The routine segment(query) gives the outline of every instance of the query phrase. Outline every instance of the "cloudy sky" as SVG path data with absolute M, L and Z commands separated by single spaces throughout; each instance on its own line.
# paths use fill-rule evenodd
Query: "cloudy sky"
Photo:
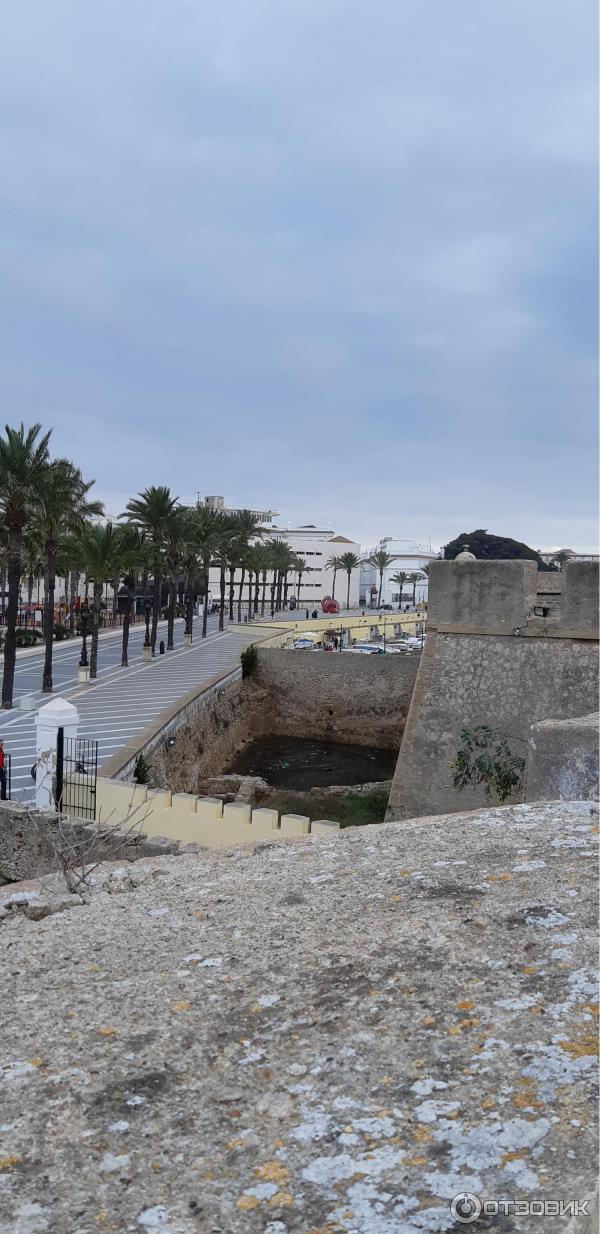
M 482 526 L 542 546 L 594 547 L 595 535 L 596 297 L 596 0 L 160 0 L 29 0 L 4 7 L 0 44 L 0 373 L 4 418 L 53 424 L 55 448 L 73 456 L 117 514 L 131 493 L 151 483 L 166 483 L 184 499 L 217 492 L 233 503 L 275 507 L 285 521 L 324 523 L 366 544 L 385 535 L 443 542 L 465 529 Z

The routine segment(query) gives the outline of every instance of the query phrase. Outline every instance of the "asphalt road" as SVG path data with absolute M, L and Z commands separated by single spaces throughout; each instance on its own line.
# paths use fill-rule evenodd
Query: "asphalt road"
M 78 707 L 80 717 L 79 736 L 99 740 L 99 765 L 117 752 L 123 743 L 140 732 L 166 707 L 174 703 L 194 686 L 238 664 L 241 650 L 254 638 L 253 626 L 232 624 L 230 630 L 218 632 L 218 616 L 210 617 L 206 641 L 201 639 L 199 621 L 195 622 L 193 647 L 183 646 L 183 620 L 176 622 L 174 651 L 157 656 L 150 664 L 143 663 L 142 648 L 145 631 L 143 625 L 132 627 L 130 638 L 129 668 L 120 668 L 121 631 L 102 635 L 99 642 L 98 677 L 95 683 L 80 685 L 77 681 L 77 667 L 81 650 L 80 638 L 55 646 L 53 665 L 54 695 L 41 695 L 43 649 L 18 653 L 15 676 L 14 709 L 0 713 L 0 734 L 12 759 L 12 799 L 24 802 L 33 800 L 34 787 L 30 772 L 35 759 L 35 717 L 37 710 L 53 697 L 62 696 Z M 19 700 L 28 693 L 35 693 L 35 711 L 19 710 Z M 166 636 L 166 623 L 159 623 L 159 639 Z

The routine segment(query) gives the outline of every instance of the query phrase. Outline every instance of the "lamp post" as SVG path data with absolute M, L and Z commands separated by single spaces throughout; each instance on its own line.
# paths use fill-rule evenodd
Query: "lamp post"
M 145 608 L 145 627 L 146 625 L 144 645 L 146 647 L 150 646 L 150 620 L 151 606 L 149 602 L 150 601 L 146 601 Z
M 89 608 L 86 602 L 81 606 L 80 613 L 80 617 L 82 640 L 82 645 L 79 668 L 88 668 L 87 645 L 88 622 L 89 612 Z

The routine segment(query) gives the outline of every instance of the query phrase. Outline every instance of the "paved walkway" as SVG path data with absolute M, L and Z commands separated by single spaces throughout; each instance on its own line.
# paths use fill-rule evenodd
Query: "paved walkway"
M 211 617 L 207 639 L 203 641 L 196 621 L 192 648 L 183 645 L 183 620 L 176 622 L 174 650 L 145 664 L 142 658 L 144 626 L 132 626 L 129 649 L 129 668 L 120 668 L 121 631 L 104 635 L 100 640 L 98 678 L 94 684 L 82 686 L 76 680 L 81 640 L 56 645 L 54 660 L 54 692 L 52 696 L 39 694 L 44 650 L 29 653 L 18 658 L 15 679 L 14 710 L 0 713 L 0 735 L 12 757 L 12 798 L 23 803 L 33 799 L 34 787 L 30 772 L 35 759 L 35 716 L 39 707 L 60 695 L 76 705 L 80 715 L 79 736 L 99 740 L 99 765 L 115 754 L 125 742 L 143 731 L 153 718 L 196 685 L 200 685 L 217 673 L 238 666 L 241 650 L 259 634 L 252 626 L 234 624 L 223 632 L 218 632 L 218 617 Z M 36 710 L 31 713 L 17 710 L 21 695 L 36 691 Z M 159 639 L 166 636 L 166 623 L 159 623 Z

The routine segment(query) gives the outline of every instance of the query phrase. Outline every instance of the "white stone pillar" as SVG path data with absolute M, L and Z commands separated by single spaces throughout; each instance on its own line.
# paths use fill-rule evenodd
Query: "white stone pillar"
M 63 698 L 57 697 L 40 709 L 35 719 L 36 729 L 36 808 L 41 809 L 55 809 L 53 782 L 56 770 L 57 729 L 63 727 L 65 739 L 77 737 L 79 718 L 79 714 L 76 707 Z

